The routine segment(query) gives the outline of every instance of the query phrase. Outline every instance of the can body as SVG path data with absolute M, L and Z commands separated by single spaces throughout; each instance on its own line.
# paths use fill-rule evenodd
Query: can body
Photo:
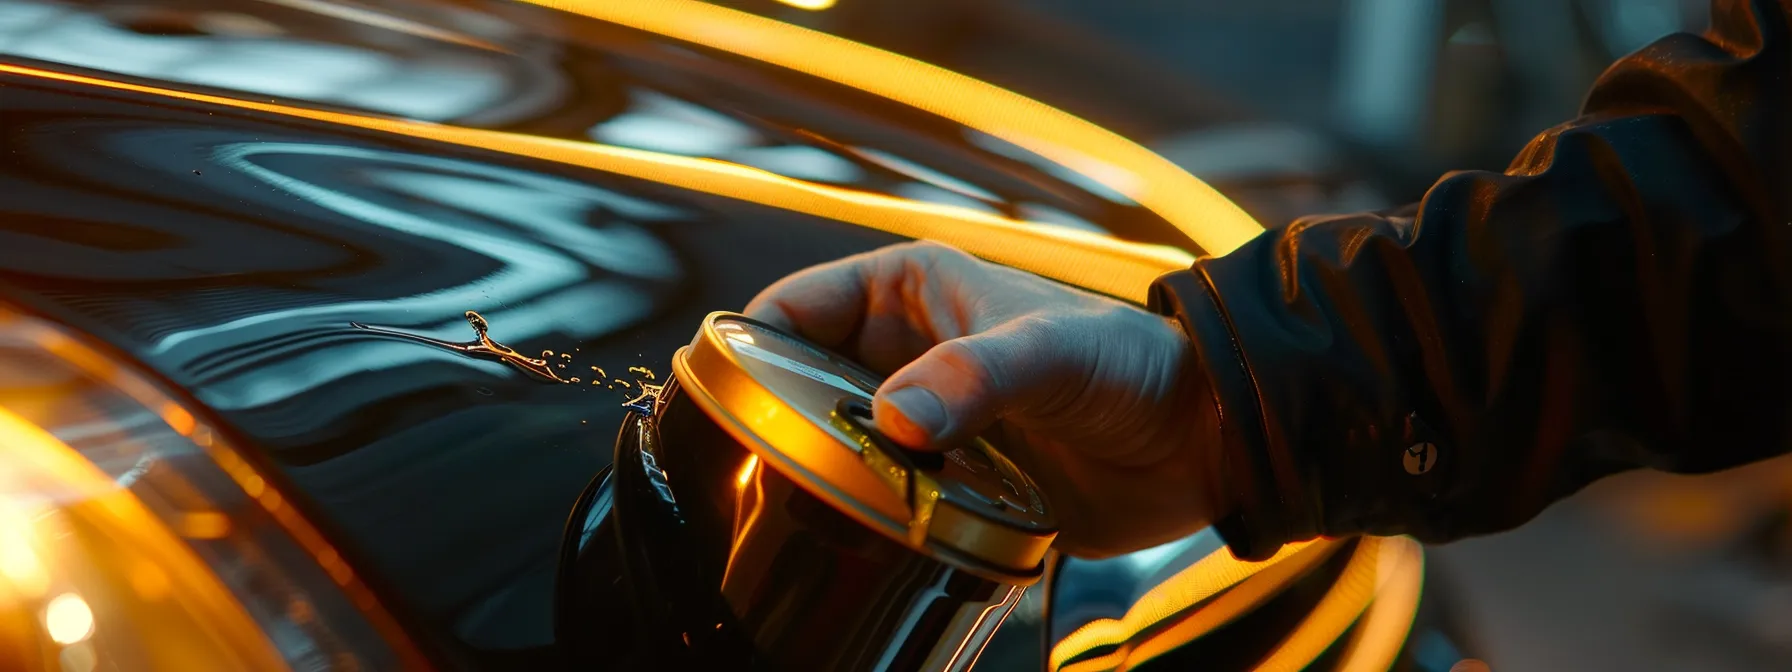
M 609 520 L 569 525 L 572 562 L 601 569 L 561 573 L 561 600 L 616 601 L 615 605 L 578 605 L 573 611 L 607 632 L 585 632 L 562 623 L 563 638 L 604 643 L 583 655 L 657 666 L 681 662 L 719 669 L 830 670 L 968 670 L 990 635 L 1018 602 L 1025 588 L 975 575 L 907 547 L 860 524 L 766 465 L 684 397 L 675 378 L 661 391 L 653 415 L 631 414 L 624 423 L 606 496 Z M 620 611 L 632 615 L 625 627 L 613 616 Z

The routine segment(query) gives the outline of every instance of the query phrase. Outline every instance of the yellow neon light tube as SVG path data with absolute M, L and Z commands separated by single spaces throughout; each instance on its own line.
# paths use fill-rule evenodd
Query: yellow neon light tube
M 297 107 L 154 87 L 0 63 L 0 72 L 181 99 L 326 122 L 590 168 L 818 216 L 916 238 L 943 242 L 990 260 L 1131 301 L 1144 302 L 1150 282 L 1163 273 L 1188 267 L 1194 257 L 1173 248 L 1142 245 L 1079 231 L 1031 224 L 956 206 L 928 203 L 802 181 L 733 163 L 582 142 Z
M 1299 672 L 1330 647 L 1365 613 L 1369 605 L 1390 581 L 1400 580 L 1403 587 L 1417 582 L 1422 553 L 1416 541 L 1401 537 L 1364 537 L 1359 544 L 1357 552 L 1336 582 L 1300 624 L 1255 668 L 1255 672 Z M 1398 622 L 1388 623 L 1384 614 L 1372 632 L 1365 631 L 1363 636 L 1380 638 L 1348 644 L 1352 656 L 1379 657 L 1397 655 L 1399 646 L 1388 647 L 1386 643 L 1397 631 L 1403 643 L 1405 630 Z M 1393 595 L 1394 601 L 1405 601 L 1402 595 Z M 1415 592 L 1411 604 L 1416 609 L 1417 601 Z M 1405 626 L 1410 626 L 1410 611 Z
M 1410 632 L 1422 594 L 1424 561 L 1422 549 L 1411 538 L 1396 538 L 1385 542 L 1398 550 L 1383 557 L 1381 579 L 1375 598 L 1341 656 L 1337 672 L 1380 672 L 1392 668 Z
M 933 113 L 1016 145 L 1095 180 L 1141 204 L 1170 222 L 1212 255 L 1225 254 L 1260 233 L 1263 228 L 1243 210 L 1208 185 L 1157 154 L 1118 135 L 1048 105 L 979 80 L 900 55 L 805 28 L 694 0 L 521 0 L 536 5 L 606 21 L 752 58 L 840 83 Z
M 1124 645 L 1140 633 L 1268 569 L 1288 562 L 1305 551 L 1312 550 L 1309 561 L 1326 557 L 1324 550 L 1337 544 L 1329 539 L 1287 544 L 1270 559 L 1255 562 L 1240 560 L 1223 550 L 1205 557 L 1149 590 L 1120 619 L 1099 619 L 1086 624 L 1054 644 L 1050 652 L 1048 670 L 1065 669 L 1071 659 L 1088 651 L 1105 646 Z M 1106 662 L 1118 662 L 1128 655 L 1119 651 L 1118 659 Z M 1092 669 L 1112 669 L 1110 664 Z

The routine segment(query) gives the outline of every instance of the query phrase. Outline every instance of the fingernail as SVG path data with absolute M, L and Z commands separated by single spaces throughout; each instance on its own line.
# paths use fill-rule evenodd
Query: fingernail
M 916 386 L 903 388 L 892 392 L 886 396 L 888 402 L 900 415 L 900 419 L 916 432 L 920 436 L 908 437 L 892 437 L 900 439 L 907 438 L 928 441 L 936 437 L 945 429 L 947 418 L 943 403 L 934 393 L 924 388 Z

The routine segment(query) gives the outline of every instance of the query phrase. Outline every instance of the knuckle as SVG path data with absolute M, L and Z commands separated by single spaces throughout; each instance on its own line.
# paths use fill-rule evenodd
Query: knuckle
M 997 386 L 1001 383 L 1001 368 L 998 353 L 993 351 L 986 339 L 960 338 L 946 341 L 940 344 L 942 362 L 956 373 Z
M 900 245 L 902 252 L 915 258 L 924 261 L 926 265 L 951 264 L 961 263 L 973 259 L 969 254 L 955 247 L 933 240 L 916 240 Z

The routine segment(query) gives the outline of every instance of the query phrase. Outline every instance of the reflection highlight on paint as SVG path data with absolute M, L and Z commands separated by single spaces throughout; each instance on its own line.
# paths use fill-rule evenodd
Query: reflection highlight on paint
M 1213 188 L 1157 154 L 1110 131 L 1048 105 L 994 85 L 917 60 L 810 29 L 695 0 L 523 0 L 532 4 L 601 20 L 743 56 L 842 84 L 941 116 L 1013 144 L 1102 185 L 1160 215 L 1214 256 L 1228 252 L 1263 231 L 1255 220 Z
M 1195 258 L 1183 250 L 1125 242 L 1106 236 L 1049 226 L 1040 226 L 987 213 L 796 180 L 738 164 L 566 140 L 320 110 L 201 94 L 0 63 L 0 73 L 75 83 L 307 119 L 500 152 L 613 173 L 798 212 L 914 238 L 943 242 L 989 260 L 1142 304 L 1153 281 L 1165 272 L 1187 268 Z M 358 206 L 350 215 L 410 232 L 434 223 L 389 209 L 372 211 L 335 193 L 316 193 L 307 184 L 275 175 L 262 175 L 276 186 L 331 209 Z M 307 146 L 289 143 L 261 143 L 236 153 L 266 152 L 271 148 L 286 152 L 356 153 L 356 148 Z M 206 334 L 191 330 L 163 338 L 156 350 L 162 353 L 183 342 Z M 1226 229 L 1237 222 L 1224 212 L 1196 224 Z M 233 155 L 218 158 L 246 172 L 268 172 Z M 240 324 L 214 326 L 211 331 L 235 329 Z M 543 259 L 542 264 L 557 265 L 560 259 Z

